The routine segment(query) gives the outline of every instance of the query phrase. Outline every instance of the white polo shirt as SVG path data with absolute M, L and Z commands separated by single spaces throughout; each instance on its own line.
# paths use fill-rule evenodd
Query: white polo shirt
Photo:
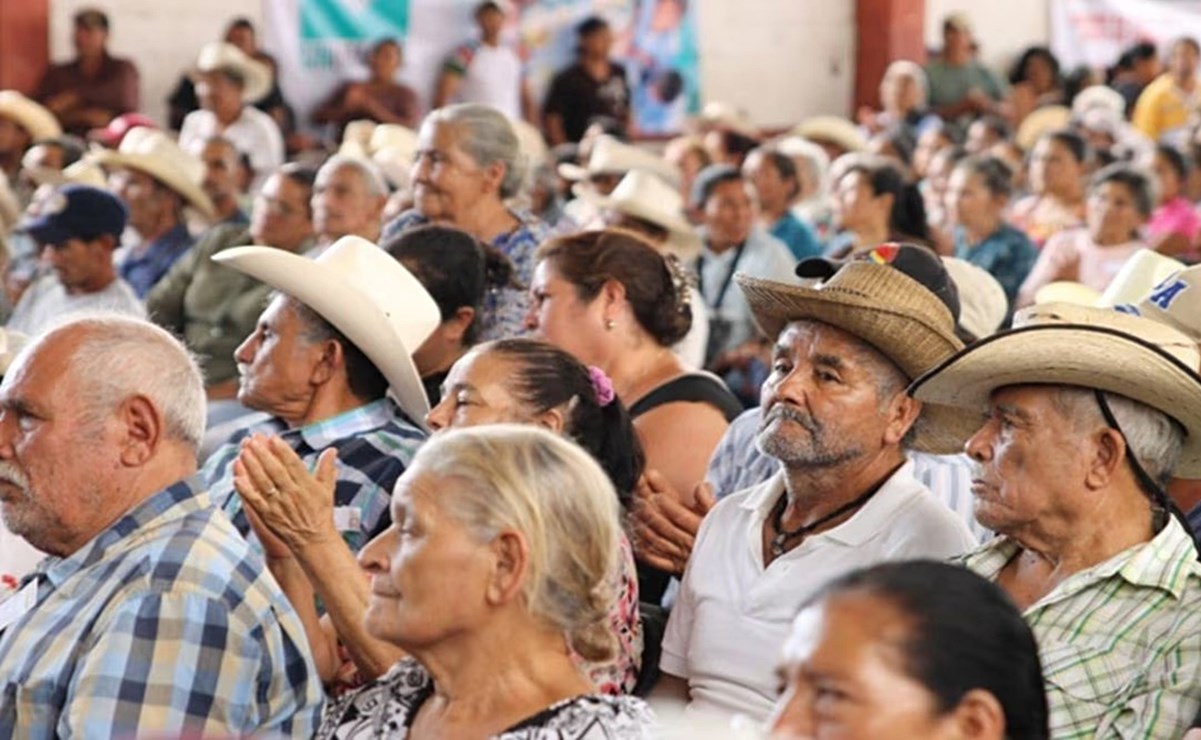
M 766 720 L 778 695 L 779 683 L 775 670 L 790 627 L 802 604 L 829 580 L 856 569 L 885 561 L 926 558 L 942 560 L 973 550 L 978 544 L 964 522 L 912 476 L 913 462 L 906 462 L 853 517 L 832 529 L 806 538 L 800 545 L 763 567 L 762 526 L 784 491 L 784 472 L 757 486 L 726 497 L 704 519 L 666 630 L 660 664 L 663 671 L 689 680 L 690 709 L 728 714 L 741 713 L 760 721 Z

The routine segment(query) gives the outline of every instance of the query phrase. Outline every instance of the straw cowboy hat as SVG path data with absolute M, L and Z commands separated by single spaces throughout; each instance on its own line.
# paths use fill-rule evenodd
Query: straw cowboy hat
M 870 255 L 842 264 L 826 281 L 811 287 L 755 278 L 740 273 L 735 276 L 759 328 L 769 337 L 775 338 L 791 320 L 812 320 L 835 326 L 866 342 L 894 362 L 911 381 L 963 348 L 963 343 L 955 334 L 956 317 L 946 300 L 958 300 L 940 298 L 931 287 L 940 272 L 943 283 L 953 295 L 955 289 L 937 257 L 931 252 L 928 259 L 934 279 L 928 284 L 892 265 L 898 245 L 883 245 L 870 252 L 879 254 L 879 259 Z M 940 454 L 961 452 L 963 439 L 978 423 L 979 413 L 966 414 L 955 408 L 923 408 L 921 421 L 916 429 L 915 449 Z M 810 259 L 797 268 L 802 278 L 813 274 L 803 271 Z M 923 249 L 911 246 L 898 248 Z
M 1045 106 L 1032 112 L 1023 119 L 1014 136 L 1015 143 L 1024 151 L 1030 151 L 1044 134 L 1064 128 L 1069 125 L 1072 115 L 1071 110 L 1063 106 Z
M 62 135 L 62 129 L 55 115 L 43 106 L 15 90 L 0 90 L 0 116 L 12 120 L 26 130 L 33 141 L 54 138 Z
M 358 236 L 344 236 L 314 260 L 273 247 L 261 246 L 233 247 L 214 255 L 212 259 L 253 277 L 306 305 L 347 336 L 354 345 L 365 354 L 385 377 L 400 407 L 414 423 L 423 427 L 429 405 L 420 377 L 411 355 L 430 335 L 441 322 L 438 306 L 419 281 L 395 259 L 375 244 Z
M 254 59 L 232 44 L 224 42 L 210 42 L 203 46 L 198 57 L 193 75 L 228 70 L 235 72 L 243 79 L 242 100 L 248 104 L 262 99 L 270 92 L 273 81 L 273 73 L 269 66 Z
M 82 159 L 60 170 L 39 165 L 27 165 L 23 164 L 22 171 L 35 184 L 39 186 L 46 185 L 56 186 L 69 183 L 89 185 L 95 187 L 106 188 L 106 178 L 104 172 L 95 163 Z
M 1035 304 L 1060 303 L 1067 303 L 1090 306 L 1097 304 L 1101 295 L 1099 291 L 1075 281 L 1065 281 L 1052 281 L 1035 292 L 1034 300 Z
M 611 136 L 604 135 L 597 138 L 594 144 L 586 167 L 569 163 L 559 164 L 558 173 L 565 179 L 579 181 L 587 180 L 591 175 L 610 174 L 624 174 L 635 169 L 640 169 L 655 175 L 673 187 L 678 186 L 680 179 L 679 173 L 675 167 L 657 155 L 638 147 L 624 143 Z
M 1193 342 L 1201 344 L 1201 265 L 1184 268 L 1169 276 L 1149 290 L 1145 296 L 1130 304 L 1119 304 L 1115 307 L 1120 311 L 1149 318 L 1173 327 L 1189 337 Z
M 1075 386 L 1119 394 L 1160 411 L 1179 422 L 1188 433 L 1175 475 L 1186 478 L 1201 478 L 1201 377 L 1196 373 L 1201 358 L 1196 343 L 1176 329 L 1147 318 L 1124 314 L 1111 309 L 1064 304 L 1046 304 L 1025 309 L 1015 317 L 1014 328 L 981 340 L 947 360 L 912 383 L 910 393 L 923 402 L 977 411 L 985 407 L 994 391 L 1005 386 L 1033 384 Z
M 130 130 L 123 138 L 118 150 L 98 149 L 89 154 L 89 160 L 100 166 L 110 168 L 130 168 L 146 173 L 177 193 L 208 218 L 214 214 L 212 202 L 201 186 L 204 176 L 204 166 L 200 160 L 181 149 L 177 143 L 164 132 L 144 127 L 139 127 Z
M 701 241 L 696 231 L 683 216 L 684 201 L 678 190 L 671 187 L 652 174 L 636 169 L 626 174 L 609 196 L 602 196 L 594 190 L 576 185 L 574 189 L 577 195 L 600 209 L 610 209 L 651 223 L 669 232 L 666 248 L 684 260 L 691 259 L 699 252 Z
M 851 153 L 863 151 L 867 148 L 867 140 L 861 131 L 849 120 L 836 116 L 816 116 L 806 120 L 792 130 L 791 134 L 818 143 L 829 143 L 839 147 L 845 152 Z
M 943 255 L 942 260 L 947 271 L 956 285 L 960 299 L 959 327 L 976 339 L 991 335 L 999 329 L 1008 315 L 1009 303 L 1003 287 L 988 271 L 963 259 Z
M 695 123 L 703 127 L 729 130 L 748 138 L 755 139 L 759 137 L 760 132 L 744 111 L 729 103 L 722 101 L 713 101 L 705 104 Z

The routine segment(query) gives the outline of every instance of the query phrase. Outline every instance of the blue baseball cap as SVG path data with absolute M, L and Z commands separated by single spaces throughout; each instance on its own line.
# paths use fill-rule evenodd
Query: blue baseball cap
M 39 203 L 38 215 L 23 222 L 19 227 L 41 244 L 61 244 L 73 238 L 89 240 L 109 233 L 119 239 L 126 225 L 128 214 L 127 208 L 117 197 L 105 190 L 87 185 L 71 184 L 60 187 Z

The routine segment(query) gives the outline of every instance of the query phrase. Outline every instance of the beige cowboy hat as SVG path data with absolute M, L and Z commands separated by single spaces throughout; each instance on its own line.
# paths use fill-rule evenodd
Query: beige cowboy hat
M 56 186 L 64 184 L 82 184 L 100 188 L 106 188 L 106 180 L 103 170 L 94 163 L 85 159 L 81 159 L 60 170 L 36 164 L 23 164 L 22 171 L 37 186 L 47 185 Z
M 1071 109 L 1072 115 L 1081 115 L 1093 109 L 1100 109 L 1116 120 L 1125 119 L 1126 100 L 1118 91 L 1106 85 L 1092 85 L 1080 91 L 1072 101 Z
M 423 428 L 429 405 L 420 377 L 411 355 L 442 322 L 438 306 L 419 281 L 395 259 L 374 243 L 357 236 L 346 236 L 339 239 L 315 259 L 267 246 L 234 247 L 213 255 L 212 259 L 253 277 L 306 305 L 343 333 L 366 355 L 385 377 L 400 407 L 414 423 Z
M 232 44 L 220 41 L 207 43 L 202 47 L 196 63 L 193 75 L 224 70 L 230 70 L 238 74 L 243 80 L 242 98 L 244 102 L 251 103 L 262 99 L 270 92 L 273 81 L 273 73 L 269 66 L 247 55 L 240 49 Z
M 418 147 L 418 137 L 416 132 L 409 128 L 398 124 L 379 124 L 369 121 L 353 121 L 344 130 L 343 141 L 339 149 L 340 155 L 353 157 L 374 163 L 393 187 L 400 189 L 407 188 L 410 181 L 410 174 Z
M 831 325 L 863 340 L 894 362 L 909 379 L 914 379 L 963 348 L 963 342 L 955 335 L 955 319 L 948 305 L 920 282 L 890 265 L 865 259 L 844 263 L 825 281 L 813 287 L 756 278 L 740 273 L 734 277 L 743 293 L 757 324 L 767 337 L 776 337 L 790 321 L 808 319 Z M 979 418 L 978 413 L 968 415 L 956 408 L 923 408 L 921 421 L 916 430 L 915 449 L 938 454 L 960 453 L 963 439 Z
M 1098 300 L 1097 306 L 1110 307 L 1132 303 L 1143 298 L 1156 286 L 1172 275 L 1185 269 L 1186 265 L 1180 261 L 1148 249 L 1139 249 L 1127 259 Z
M 641 169 L 658 177 L 674 187 L 679 185 L 680 177 L 678 170 L 667 161 L 653 153 L 639 147 L 624 143 L 611 136 L 605 135 L 596 138 L 586 167 L 568 163 L 558 165 L 558 172 L 565 180 L 584 181 L 593 175 L 608 174 L 624 174 L 635 169 Z
M 626 174 L 609 196 L 602 196 L 594 190 L 577 184 L 573 190 L 577 196 L 592 204 L 599 209 L 609 209 L 647 221 L 667 231 L 669 235 L 665 247 L 683 260 L 691 259 L 699 253 L 701 241 L 696 231 L 683 215 L 684 201 L 678 190 L 666 184 L 659 178 L 642 170 L 635 169 Z
M 995 390 L 1006 386 L 1031 384 L 1074 386 L 1115 393 L 1157 409 L 1179 422 L 1188 433 L 1175 475 L 1187 478 L 1201 477 L 1201 377 L 1196 372 L 1201 359 L 1196 342 L 1175 329 L 1150 319 L 1126 314 L 1111 309 L 1070 304 L 1046 304 L 1027 308 L 1016 315 L 1013 328 L 975 343 L 916 380 L 909 390 L 914 397 L 926 403 L 981 412 Z
M 1118 310 L 1158 321 L 1177 329 L 1195 342 L 1201 344 L 1201 264 L 1182 269 L 1168 276 L 1135 302 L 1117 305 Z
M 62 135 L 62 129 L 55 115 L 39 103 L 14 90 L 0 90 L 0 116 L 12 120 L 26 130 L 33 141 L 54 138 Z
M 1048 133 L 1065 128 L 1070 123 L 1072 112 L 1066 106 L 1046 106 L 1035 110 L 1025 117 L 1019 126 L 1014 136 L 1015 143 L 1024 151 L 1030 151 L 1042 136 Z
M 97 149 L 87 155 L 90 162 L 106 168 L 130 168 L 146 173 L 177 193 L 208 218 L 214 214 L 212 202 L 201 186 L 204 176 L 204 166 L 200 160 L 184 151 L 170 136 L 159 130 L 139 126 L 126 134 L 117 150 Z
M 1064 303 L 1089 306 L 1096 305 L 1100 299 L 1101 292 L 1075 281 L 1054 281 L 1042 287 L 1035 293 L 1034 300 L 1035 304 Z
M 722 101 L 712 101 L 705 104 L 695 122 L 703 127 L 725 129 L 732 131 L 742 136 L 753 139 L 758 138 L 760 133 L 747 114 L 742 110 L 730 103 Z
M 837 146 L 847 153 L 854 153 L 864 151 L 867 147 L 868 143 L 866 138 L 857 126 L 847 119 L 836 116 L 816 116 L 805 120 L 791 131 L 791 135 L 796 136 L 818 143 L 827 142 Z
M 540 130 L 522 119 L 508 118 L 509 122 L 518 141 L 519 150 L 524 157 L 527 172 L 549 161 L 550 157 L 550 149 Z
M 960 258 L 943 255 L 942 260 L 947 271 L 957 286 L 960 299 L 959 326 L 978 340 L 996 332 L 1005 321 L 1009 310 L 1009 302 L 1002 285 L 987 270 Z

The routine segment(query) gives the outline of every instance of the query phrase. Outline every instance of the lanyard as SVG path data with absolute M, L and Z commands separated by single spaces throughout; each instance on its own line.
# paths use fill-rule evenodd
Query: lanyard
M 745 241 L 737 247 L 733 260 L 727 273 L 719 288 L 712 307 L 715 311 L 720 310 L 744 252 L 746 245 Z M 705 259 L 703 255 L 698 257 L 698 268 L 697 272 L 698 284 L 698 290 L 704 298 L 704 267 Z

